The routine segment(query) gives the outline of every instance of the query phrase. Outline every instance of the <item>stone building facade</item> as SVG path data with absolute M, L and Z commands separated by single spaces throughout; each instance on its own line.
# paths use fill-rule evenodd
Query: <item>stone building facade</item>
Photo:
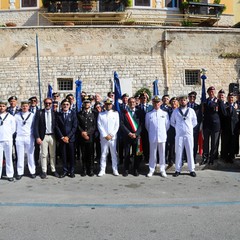
M 11 95 L 16 95 L 22 100 L 34 95 L 39 95 L 36 44 L 36 33 L 38 37 L 41 88 L 42 97 L 46 97 L 48 82 L 53 86 L 54 91 L 60 91 L 63 97 L 67 92 L 75 92 L 75 86 L 74 82 L 79 76 L 83 82 L 83 90 L 89 93 L 99 93 L 104 96 L 112 89 L 111 81 L 113 77 L 113 71 L 117 71 L 120 78 L 131 81 L 133 94 L 142 87 L 146 87 L 152 90 L 152 84 L 156 77 L 159 81 L 159 89 L 161 94 L 168 93 L 172 96 L 177 96 L 193 90 L 198 93 L 198 101 L 201 91 L 201 81 L 189 82 L 186 76 L 189 72 L 198 74 L 202 68 L 206 68 L 208 78 L 205 86 L 213 85 L 218 89 L 224 88 L 227 92 L 230 83 L 238 84 L 240 77 L 240 29 L 202 28 L 165 27 L 155 26 L 97 26 L 67 27 L 59 27 L 11 28 L 0 28 L 0 99 L 6 99 Z M 72 81 L 72 89 L 64 90 L 61 81 Z M 28 47 L 23 47 L 26 42 Z

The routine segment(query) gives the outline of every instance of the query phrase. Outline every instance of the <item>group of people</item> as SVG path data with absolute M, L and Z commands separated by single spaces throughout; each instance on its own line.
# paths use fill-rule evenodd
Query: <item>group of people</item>
M 0 101 L 0 176 L 2 176 L 3 158 L 5 159 L 6 174 L 9 181 L 20 180 L 24 174 L 25 162 L 25 154 L 27 154 L 27 163 L 31 178 L 36 178 L 36 168 L 39 162 L 41 170 L 40 177 L 43 179 L 47 178 L 48 159 L 53 176 L 63 178 L 67 176 L 74 178 L 76 158 L 81 157 L 81 176 L 95 176 L 94 160 L 98 160 L 100 169 L 97 174 L 100 178 L 105 175 L 108 159 L 111 159 L 113 175 L 118 176 L 119 163 L 124 165 L 122 174 L 125 178 L 132 171 L 133 176 L 138 176 L 140 164 L 143 159 L 149 164 L 148 177 L 153 177 L 157 162 L 159 162 L 161 177 L 167 177 L 166 164 L 170 167 L 175 163 L 174 177 L 178 177 L 181 173 L 183 161 L 187 160 L 190 176 L 196 177 L 195 168 L 200 128 L 202 126 L 203 140 L 203 152 L 200 164 L 213 164 L 219 153 L 219 142 L 221 141 L 220 155 L 227 162 L 232 163 L 239 147 L 239 120 L 240 96 L 230 93 L 226 96 L 224 91 L 220 90 L 216 96 L 214 86 L 207 88 L 208 98 L 200 104 L 195 103 L 197 92 L 190 92 L 188 96 L 172 97 L 165 95 L 161 97 L 157 95 L 153 96 L 150 103 L 149 95 L 145 92 L 136 97 L 131 97 L 127 94 L 122 95 L 119 112 L 115 110 L 114 99 L 114 92 L 109 92 L 107 97 L 102 101 L 100 94 L 90 95 L 82 91 L 82 108 L 77 110 L 73 94 L 68 94 L 60 103 L 60 97 L 58 93 L 53 93 L 53 97 L 43 99 L 44 107 L 39 110 L 37 97 L 32 97 L 18 105 L 17 96 L 12 96 L 6 101 Z M 56 155 L 60 155 L 62 162 L 62 174 L 58 173 L 56 169 Z M 14 161 L 16 165 L 16 173 L 14 173 Z

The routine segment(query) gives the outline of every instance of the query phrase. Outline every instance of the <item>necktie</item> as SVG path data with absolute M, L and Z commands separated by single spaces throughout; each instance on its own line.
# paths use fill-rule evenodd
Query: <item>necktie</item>
M 66 121 L 67 115 L 67 113 L 64 113 L 64 118 Z

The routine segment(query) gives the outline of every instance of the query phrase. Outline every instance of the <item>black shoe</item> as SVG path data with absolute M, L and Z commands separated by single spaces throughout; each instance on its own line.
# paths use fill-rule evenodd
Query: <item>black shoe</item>
M 213 165 L 214 163 L 214 161 L 213 160 L 209 160 L 208 165 Z
M 88 176 L 93 177 L 94 176 L 94 172 L 92 171 L 91 170 L 88 174 Z
M 67 174 L 69 173 L 65 172 L 61 175 L 60 174 L 60 178 L 64 178 L 65 177 L 69 175 Z
M 168 168 L 171 168 L 173 166 L 173 162 L 169 162 L 168 164 Z
M 30 174 L 30 178 L 35 179 L 36 178 L 36 174 Z
M 14 178 L 13 177 L 9 177 L 8 180 L 10 182 L 14 181 Z
M 22 176 L 23 175 L 17 175 L 16 178 L 16 180 L 21 180 Z
M 47 176 L 46 172 L 42 172 L 42 174 L 40 176 L 41 179 L 45 179 Z
M 127 177 L 128 175 L 128 170 L 125 170 L 123 173 L 123 177 Z
M 180 174 L 180 172 L 176 171 L 173 175 L 173 177 L 178 177 Z
M 196 173 L 194 172 L 190 172 L 190 176 L 195 177 L 196 177 Z
M 200 165 L 204 165 L 207 164 L 208 160 L 206 159 L 202 159 L 201 163 L 200 164 Z
M 83 170 L 81 174 L 82 177 L 85 177 L 87 175 L 86 170 Z
M 58 178 L 60 177 L 58 173 L 55 171 L 53 173 L 53 177 L 54 175 L 57 179 Z
M 70 173 L 69 176 L 71 178 L 75 178 L 75 174 L 74 173 Z
M 134 170 L 134 171 L 133 175 L 137 177 L 139 176 L 139 174 L 138 170 Z

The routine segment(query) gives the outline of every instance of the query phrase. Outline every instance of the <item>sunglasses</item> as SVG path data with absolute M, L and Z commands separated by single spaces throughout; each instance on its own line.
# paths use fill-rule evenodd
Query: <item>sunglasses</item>
M 66 106 L 70 105 L 71 104 L 65 103 L 61 105 Z
M 49 102 L 45 102 L 45 105 L 51 105 L 53 103 Z
M 37 102 L 37 100 L 36 99 L 32 99 L 31 102 Z

